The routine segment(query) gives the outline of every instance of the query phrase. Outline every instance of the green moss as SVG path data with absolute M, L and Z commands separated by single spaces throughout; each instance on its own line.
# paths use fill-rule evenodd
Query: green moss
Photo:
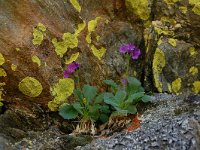
M 0 55 L 0 66 L 4 64 L 5 62 L 5 60 L 1 52 Z
M 79 0 L 70 0 L 71 3 L 76 10 L 80 13 L 81 9 L 81 7 L 78 1 Z
M 43 88 L 41 84 L 38 80 L 33 77 L 25 77 L 19 84 L 18 86 L 20 91 L 24 94 L 30 97 L 35 97 L 39 96 L 42 92 Z
M 94 55 L 95 56 L 100 60 L 101 60 L 104 55 L 106 51 L 106 48 L 102 47 L 99 49 L 98 49 L 93 45 L 91 46 L 92 52 Z
M 35 28 L 33 28 L 33 40 L 32 41 L 34 45 L 40 45 L 42 43 L 44 36 L 44 32 L 46 31 L 46 27 L 41 23 L 38 23 L 38 26 Z
M 168 90 L 171 94 L 172 92 L 172 88 L 170 83 L 167 84 L 168 88 Z
M 7 76 L 7 75 L 6 71 L 2 68 L 0 68 L 0 77 L 2 77 L 3 75 L 3 77 Z
M 196 94 L 200 93 L 200 81 L 195 81 L 193 84 L 193 90 L 195 94 Z
M 17 70 L 17 65 L 13 64 L 12 63 L 11 68 L 14 72 L 15 71 Z
M 192 75 L 198 74 L 198 68 L 194 66 L 190 68 L 189 71 Z
M 150 10 L 148 6 L 149 5 L 148 0 L 126 0 L 125 3 L 126 3 L 126 7 L 134 13 L 140 17 L 140 19 L 144 20 L 148 20 L 150 14 Z
M 41 66 L 41 62 L 38 56 L 34 55 L 33 57 L 32 55 L 32 61 L 35 63 L 39 66 Z
M 164 68 L 166 63 L 165 61 L 165 57 L 164 53 L 161 49 L 157 48 L 154 55 L 153 61 L 153 65 L 152 70 L 153 68 L 153 74 L 155 85 L 156 89 L 157 87 L 158 92 L 162 92 L 162 82 L 160 80 L 160 75 L 162 72 L 163 68 Z
M 178 95 L 181 88 L 181 82 L 182 82 L 181 78 L 178 78 L 172 82 L 172 89 L 174 93 Z
M 168 39 L 168 43 L 172 45 L 174 47 L 176 47 L 177 43 L 176 44 L 176 39 L 170 38 Z
M 51 88 L 51 92 L 54 97 L 53 101 L 50 101 L 48 104 L 48 106 L 51 111 L 55 111 L 58 110 L 59 106 L 66 102 L 68 97 L 73 93 L 74 87 L 74 80 L 73 80 L 69 78 L 64 78 L 66 79 L 60 79 L 58 83 L 57 83 Z

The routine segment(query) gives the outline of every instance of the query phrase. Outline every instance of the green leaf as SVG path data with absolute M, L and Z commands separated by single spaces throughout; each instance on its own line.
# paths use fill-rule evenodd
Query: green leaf
M 115 98 L 116 102 L 120 104 L 120 103 L 124 101 L 126 97 L 126 92 L 122 90 L 118 91 L 117 92 L 114 98 Z
M 106 93 L 102 93 L 100 94 L 95 98 L 95 102 L 93 103 L 97 104 L 102 103 L 104 100 L 104 94 Z
M 100 121 L 104 123 L 108 122 L 109 120 L 109 116 L 105 114 L 101 114 L 100 117 Z
M 79 89 L 75 89 L 73 93 L 74 93 L 74 94 L 77 99 L 77 100 L 82 101 L 83 97 L 84 99 L 83 95 Z
M 133 77 L 128 77 L 127 81 L 128 79 L 128 84 L 127 89 L 128 95 L 135 93 L 139 91 L 140 88 L 141 90 L 141 82 L 135 78 Z
M 140 92 L 130 95 L 126 101 L 127 104 L 131 103 L 130 104 L 137 101 L 139 99 L 143 97 L 144 96 L 144 92 Z
M 127 116 L 127 110 L 123 110 L 125 111 L 115 111 L 112 113 L 110 117 L 112 118 L 113 117 L 118 117 Z
M 96 104 L 98 105 L 89 106 L 89 114 L 90 118 L 91 118 L 96 121 L 96 119 L 97 121 L 100 115 L 99 111 L 100 105 Z
M 100 107 L 100 112 L 106 114 L 110 113 L 110 110 L 108 105 L 104 105 Z
M 76 111 L 82 115 L 83 115 L 83 108 L 80 103 L 76 102 L 78 103 L 73 103 L 72 105 Z
M 75 108 L 71 105 L 65 105 L 59 109 L 59 115 L 63 117 L 65 119 L 73 119 L 77 117 L 78 115 L 78 111 L 77 113 L 76 109 L 73 109 Z
M 104 102 L 107 104 L 109 104 L 113 106 L 114 107 L 120 106 L 119 105 L 115 100 L 115 98 L 113 94 L 108 92 L 104 94 Z
M 84 97 L 90 102 L 93 98 L 94 99 L 97 93 L 97 88 L 93 86 L 88 85 L 84 85 L 83 89 L 83 93 Z
M 114 91 L 116 91 L 118 87 L 118 85 L 112 80 L 104 80 L 103 82 L 108 85 L 111 86 Z
M 146 102 L 150 102 L 152 98 L 152 97 L 148 95 L 144 95 L 142 98 L 142 101 L 146 103 Z
M 127 108 L 128 113 L 132 114 L 136 114 L 137 113 L 137 109 L 135 105 L 129 105 Z

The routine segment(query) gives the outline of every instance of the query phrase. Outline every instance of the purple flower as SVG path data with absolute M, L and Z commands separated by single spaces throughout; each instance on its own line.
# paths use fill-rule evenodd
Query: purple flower
M 64 71 L 64 78 L 68 78 L 70 74 L 74 73 L 76 70 L 77 69 L 80 67 L 80 64 L 75 62 L 72 62 L 72 63 L 68 65 L 67 70 Z
M 121 82 L 125 87 L 128 83 L 128 82 L 127 78 L 123 78 L 122 77 Z
M 139 56 L 141 53 L 140 49 L 139 48 L 135 48 L 132 52 L 131 50 L 131 56 L 133 60 L 137 60 Z
M 135 59 L 139 59 L 138 58 L 141 53 L 140 49 L 133 44 L 129 43 L 130 44 L 125 44 L 120 47 L 119 52 L 125 54 L 125 53 L 129 53 L 131 55 L 132 59 L 137 60 Z

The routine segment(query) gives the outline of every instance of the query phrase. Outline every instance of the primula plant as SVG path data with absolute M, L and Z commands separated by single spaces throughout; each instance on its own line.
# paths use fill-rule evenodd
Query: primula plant
M 149 102 L 151 98 L 151 97 L 145 94 L 144 89 L 141 85 L 140 81 L 133 77 L 128 77 L 127 80 L 127 85 L 125 86 L 118 85 L 112 80 L 105 80 L 104 83 L 105 83 L 110 86 L 111 86 L 112 90 L 112 92 L 108 92 L 104 94 L 104 102 L 110 105 L 111 105 L 114 110 L 111 115 L 112 117 L 121 116 L 126 116 L 129 114 L 136 114 L 137 112 L 136 104 L 141 101 L 145 102 Z
M 74 90 L 74 94 L 76 98 L 76 101 L 70 104 L 66 104 L 60 108 L 59 113 L 64 119 L 73 119 L 77 118 L 80 120 L 80 124 L 78 125 L 78 129 L 75 129 L 83 132 L 87 132 L 88 129 L 94 127 L 93 123 L 97 121 L 98 120 L 102 122 L 103 123 L 107 121 L 108 121 L 110 111 L 108 106 L 103 103 L 104 92 L 98 95 L 97 94 L 97 88 L 93 86 L 88 85 L 84 85 L 82 91 L 78 89 Z M 89 124 L 90 124 L 89 127 L 84 125 Z

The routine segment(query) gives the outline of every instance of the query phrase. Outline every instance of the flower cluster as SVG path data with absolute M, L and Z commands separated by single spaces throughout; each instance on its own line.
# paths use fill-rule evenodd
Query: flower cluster
M 130 43 L 131 44 L 125 44 L 120 47 L 119 52 L 125 54 L 125 53 L 129 53 L 131 56 L 133 60 L 137 60 L 141 53 L 140 49 L 136 46 L 135 45 Z
M 64 71 L 64 78 L 68 78 L 69 76 L 70 75 L 76 71 L 80 66 L 80 64 L 75 62 L 73 62 L 69 64 L 67 68 L 68 69 Z

